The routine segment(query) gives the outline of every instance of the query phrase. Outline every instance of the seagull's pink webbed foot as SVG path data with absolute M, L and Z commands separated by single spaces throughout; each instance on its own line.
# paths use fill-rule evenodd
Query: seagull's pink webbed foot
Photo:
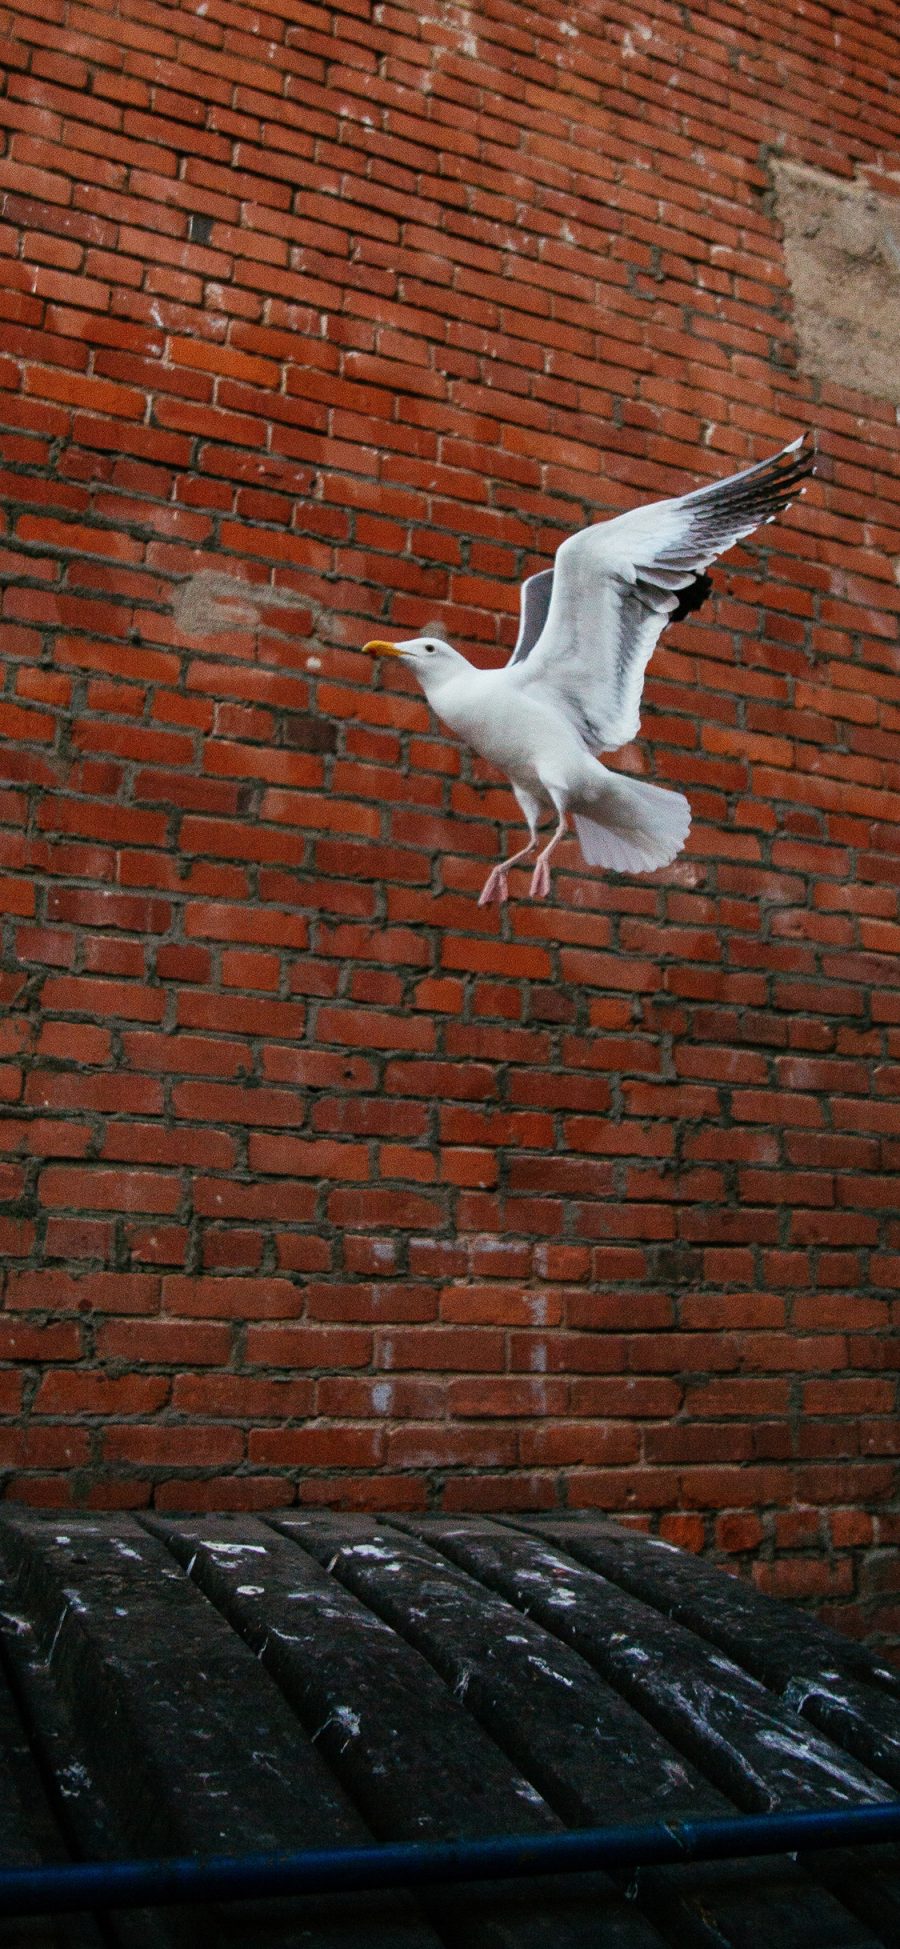
M 499 862 L 492 870 L 484 886 L 478 902 L 479 906 L 485 906 L 496 896 L 500 904 L 508 899 L 508 873 L 510 868 L 530 856 L 538 843 L 536 834 L 525 847 L 505 860 Z
M 556 848 L 566 833 L 568 825 L 567 815 L 563 813 L 560 818 L 560 822 L 549 843 L 540 854 L 535 864 L 530 890 L 530 898 L 545 898 L 549 895 L 551 885 L 549 861 Z
M 544 898 L 549 895 L 551 883 L 549 867 L 546 860 L 546 856 L 542 855 L 535 866 L 531 881 L 530 892 L 531 899 Z
M 501 905 L 508 897 L 508 883 L 505 863 L 501 863 L 493 868 L 480 894 L 478 903 L 479 907 L 486 906 L 495 896 Z

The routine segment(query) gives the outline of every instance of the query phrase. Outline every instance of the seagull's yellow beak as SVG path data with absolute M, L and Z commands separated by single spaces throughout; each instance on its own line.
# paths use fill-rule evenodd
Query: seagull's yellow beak
M 364 653 L 398 655 L 400 652 L 397 646 L 386 641 L 374 639 L 362 646 Z

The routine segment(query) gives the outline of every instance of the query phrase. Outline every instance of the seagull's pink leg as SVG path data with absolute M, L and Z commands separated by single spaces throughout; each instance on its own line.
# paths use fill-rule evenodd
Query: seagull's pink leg
M 509 858 L 498 863 L 492 870 L 484 886 L 478 901 L 479 906 L 487 905 L 495 895 L 502 904 L 508 897 L 508 887 L 507 876 L 509 868 L 530 856 L 538 842 L 536 832 L 524 848 Z
M 534 898 L 547 896 L 550 891 L 550 880 L 549 859 L 568 830 L 567 814 L 563 811 L 560 815 L 559 824 L 551 839 L 536 861 L 530 889 L 530 896 Z

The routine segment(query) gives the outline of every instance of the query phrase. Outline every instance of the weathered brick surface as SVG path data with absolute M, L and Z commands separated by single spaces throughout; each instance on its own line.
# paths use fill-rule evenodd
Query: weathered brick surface
M 259 1507 L 293 1500 L 456 1508 L 598 1506 L 630 1516 L 885 1639 L 897 1631 L 896 1410 L 889 1329 L 900 1260 L 895 1190 L 900 1075 L 896 412 L 885 402 L 798 372 L 766 153 L 900 187 L 893 45 L 881 6 L 607 5 L 340 1 L 20 0 L 0 8 L 0 371 L 2 872 L 0 1465 L 7 1494 L 35 1502 Z M 808 423 L 820 430 L 822 470 L 804 502 L 718 573 L 716 601 L 668 636 L 652 665 L 642 742 L 620 762 L 690 792 L 695 820 L 687 856 L 651 881 L 585 873 L 568 845 L 550 905 L 479 911 L 474 898 L 499 843 L 511 849 L 517 813 L 506 787 L 445 740 L 406 675 L 358 656 L 364 638 L 432 619 L 486 661 L 512 642 L 519 580 L 575 525 L 765 455 Z

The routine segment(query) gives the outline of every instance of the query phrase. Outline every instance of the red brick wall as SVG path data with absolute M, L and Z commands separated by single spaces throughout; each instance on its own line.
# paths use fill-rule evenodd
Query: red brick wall
M 19 0 L 0 8 L 7 85 L 0 101 L 0 491 L 2 495 L 2 1062 L 0 1446 L 5 1493 L 35 1502 L 188 1506 L 316 1501 L 455 1508 L 595 1506 L 630 1515 L 883 1637 L 896 1627 L 890 1528 L 897 1426 L 888 1323 L 900 1252 L 890 1175 L 898 1149 L 897 445 L 894 407 L 797 372 L 784 259 L 764 161 L 769 147 L 840 175 L 896 167 L 887 13 L 875 6 L 465 4 Z M 649 880 L 584 871 L 569 843 L 548 904 L 477 909 L 486 864 L 519 833 L 512 796 L 443 737 L 407 675 L 356 653 L 366 636 L 441 622 L 452 638 L 490 660 L 513 640 L 519 578 L 584 521 L 759 458 L 810 423 L 820 430 L 822 472 L 804 502 L 718 573 L 716 602 L 668 636 L 653 663 L 642 740 L 621 762 L 689 792 L 695 820 L 687 857 Z

